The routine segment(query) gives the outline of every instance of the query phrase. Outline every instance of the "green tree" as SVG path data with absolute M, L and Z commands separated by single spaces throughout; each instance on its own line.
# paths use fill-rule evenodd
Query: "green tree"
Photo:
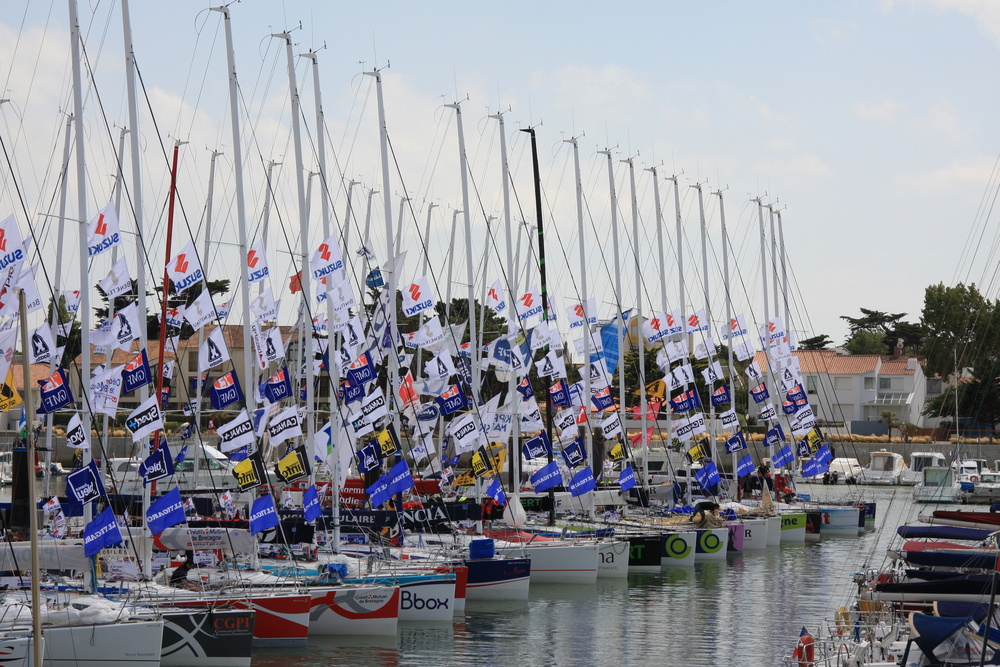
M 876 337 L 882 341 L 885 351 L 877 354 L 886 354 L 898 348 L 900 353 L 916 353 L 922 345 L 924 330 L 922 325 L 902 320 L 908 313 L 891 313 L 863 308 L 860 307 L 861 317 L 840 316 L 847 322 L 850 334 L 846 346 L 861 332 L 866 332 L 875 336 L 864 336 L 862 341 L 853 343 L 855 347 L 861 346 L 866 349 L 873 349 L 877 347 L 871 340 Z M 856 354 L 862 352 L 850 352 Z
M 846 343 L 844 347 L 849 354 L 876 354 L 881 355 L 886 354 L 888 350 L 885 341 L 885 335 L 863 329 L 855 332 Z
M 996 301 L 990 300 L 980 293 L 975 284 L 965 285 L 960 283 L 952 288 L 941 283 L 926 287 L 921 320 L 925 333 L 922 350 L 926 358 L 926 371 L 928 375 L 949 375 L 959 368 L 985 365 L 990 357 L 995 355 L 994 349 L 1000 327 L 1000 311 Z
M 989 362 L 972 369 L 971 377 L 963 378 L 958 384 L 958 415 L 960 419 L 973 422 L 993 430 L 1000 421 L 1000 382 L 997 378 L 997 367 L 995 362 Z M 944 392 L 928 401 L 923 410 L 924 415 L 945 419 L 942 424 L 949 423 L 953 426 L 956 415 L 956 406 L 955 385 L 944 388 Z
M 893 428 L 899 426 L 900 422 L 896 417 L 894 412 L 890 410 L 885 410 L 880 413 L 880 417 L 878 421 L 881 423 L 886 423 L 888 428 L 888 440 L 891 442 Z
M 822 334 L 817 336 L 801 340 L 798 343 L 799 349 L 806 350 L 824 350 L 833 342 L 829 335 Z

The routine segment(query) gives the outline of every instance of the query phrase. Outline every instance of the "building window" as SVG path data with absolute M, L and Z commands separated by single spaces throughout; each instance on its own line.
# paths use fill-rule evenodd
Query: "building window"
M 806 379 L 806 386 L 807 394 L 817 394 L 817 380 L 816 376 L 807 375 L 805 379 Z
M 892 378 L 880 377 L 879 380 L 879 390 L 892 390 Z
M 841 391 L 847 391 L 851 390 L 853 385 L 852 378 L 849 376 L 838 376 L 834 378 L 834 389 Z
M 864 390 L 875 390 L 875 377 L 864 377 Z

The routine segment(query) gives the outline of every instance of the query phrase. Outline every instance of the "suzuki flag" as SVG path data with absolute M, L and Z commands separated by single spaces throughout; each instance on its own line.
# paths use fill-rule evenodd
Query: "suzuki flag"
M 167 273 L 177 293 L 181 293 L 189 287 L 201 281 L 204 276 L 193 242 L 189 241 L 178 254 L 171 259 L 166 268 Z
M 577 328 L 583 325 L 585 321 L 592 326 L 597 323 L 596 311 L 597 313 L 596 299 L 591 298 L 584 304 L 577 304 L 566 309 L 570 328 L 571 329 Z
M 402 308 L 405 316 L 410 317 L 419 313 L 425 310 L 433 308 L 434 302 L 427 275 L 406 286 L 402 286 Z
M 493 310 L 497 315 L 507 309 L 507 304 L 504 291 L 501 283 L 498 279 L 487 291 L 485 301 L 485 305 Z
M 684 330 L 684 334 L 692 334 L 704 331 L 708 331 L 709 325 L 706 314 L 705 309 L 701 309 L 692 314 L 687 316 L 685 323 Z
M 269 276 L 269 270 L 263 240 L 261 240 L 254 245 L 247 254 L 248 283 L 253 284 Z
M 87 226 L 87 236 L 88 256 L 93 257 L 121 243 L 119 221 L 113 203 L 108 203 L 95 218 L 90 221 Z
M 670 328 L 668 324 L 668 317 L 665 313 L 659 312 L 654 315 L 642 325 L 643 334 L 647 341 L 651 343 L 658 341 L 670 334 Z
M 542 313 L 542 302 L 538 286 L 533 286 L 529 291 L 518 298 L 515 303 L 515 311 L 520 321 L 523 321 L 531 317 Z
M 125 426 L 132 434 L 133 442 L 137 442 L 143 438 L 164 427 L 160 410 L 158 404 L 157 396 L 153 395 L 136 408 L 125 421 Z
M 318 248 L 311 259 L 310 266 L 311 273 L 314 279 L 318 280 L 331 275 L 345 267 L 340 252 L 338 244 L 337 235 L 335 234 L 326 239 Z
M 0 272 L 7 271 L 12 271 L 22 262 L 26 259 L 23 241 L 15 217 L 11 215 L 0 223 Z M 16 271 L 10 275 L 19 275 Z
M 730 319 L 730 324 L 729 331 L 724 331 L 722 335 L 722 340 L 728 340 L 731 338 L 745 336 L 748 332 L 744 314 L 740 314 Z

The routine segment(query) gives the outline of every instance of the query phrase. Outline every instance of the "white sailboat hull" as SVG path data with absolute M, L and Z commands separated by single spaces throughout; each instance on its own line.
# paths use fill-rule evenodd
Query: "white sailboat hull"
M 769 528 L 767 519 L 747 519 L 742 522 L 744 527 L 743 551 L 766 549 L 769 543 Z
M 43 666 L 48 667 L 105 667 L 109 665 L 158 667 L 160 663 L 163 621 L 140 621 L 135 622 L 95 625 L 83 625 L 47 628 L 43 630 Z M 0 665 L 30 667 L 32 655 L 29 646 L 31 637 L 19 637 L 0 642 Z M 7 655 L 2 654 L 7 650 L 12 651 Z
M 532 544 L 530 545 L 516 545 L 512 550 L 512 554 L 522 550 L 531 560 L 530 583 L 549 584 L 596 584 L 600 559 L 598 544 Z
M 626 578 L 628 574 L 629 548 L 629 541 L 609 541 L 599 542 L 599 555 L 598 578 Z
M 693 567 L 695 560 L 695 549 L 697 541 L 697 532 L 692 531 L 680 531 L 673 533 L 664 534 L 662 538 L 662 547 L 660 564 L 662 568 Z

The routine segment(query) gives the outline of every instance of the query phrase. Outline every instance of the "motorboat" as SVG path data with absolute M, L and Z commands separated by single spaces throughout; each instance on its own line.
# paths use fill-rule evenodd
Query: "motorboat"
M 867 467 L 863 468 L 858 478 L 858 484 L 875 485 L 898 485 L 902 483 L 902 474 L 907 468 L 903 457 L 899 454 L 885 450 L 881 450 L 870 453 L 870 461 Z

